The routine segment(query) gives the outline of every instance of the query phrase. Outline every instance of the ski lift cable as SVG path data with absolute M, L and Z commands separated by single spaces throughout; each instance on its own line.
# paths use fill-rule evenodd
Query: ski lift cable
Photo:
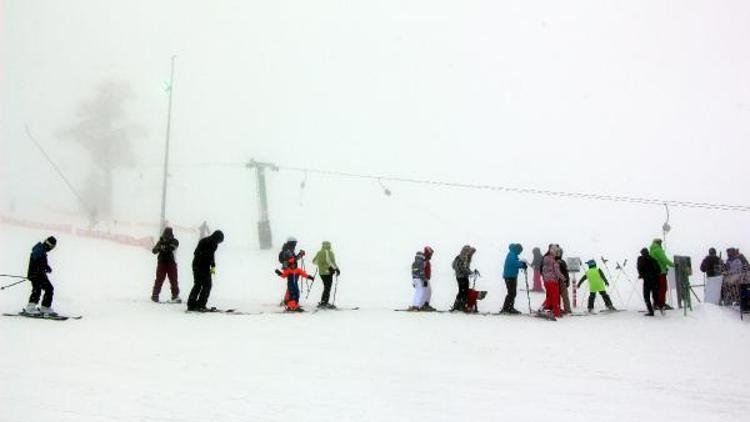
M 383 175 L 361 174 L 357 173 L 290 166 L 278 166 L 280 170 L 296 171 L 329 176 L 375 180 L 382 185 L 382 181 L 406 183 L 423 185 L 506 192 L 542 196 L 582 199 L 630 203 L 646 205 L 670 206 L 686 208 L 693 208 L 726 211 L 750 212 L 750 206 L 731 204 L 722 204 L 703 202 L 657 199 L 659 198 L 635 197 L 620 195 L 548 190 L 544 189 L 466 183 Z

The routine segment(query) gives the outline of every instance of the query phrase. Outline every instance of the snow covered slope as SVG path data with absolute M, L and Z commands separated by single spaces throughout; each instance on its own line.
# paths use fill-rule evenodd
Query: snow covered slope
M 564 319 L 553 323 L 534 318 L 436 314 L 411 314 L 391 311 L 407 304 L 411 292 L 398 265 L 378 265 L 376 271 L 356 271 L 369 260 L 352 255 L 340 280 L 338 304 L 363 306 L 360 311 L 295 314 L 275 314 L 283 284 L 270 273 L 276 253 L 221 246 L 211 305 L 266 313 L 250 316 L 184 314 L 184 306 L 150 304 L 148 300 L 155 260 L 147 250 L 61 235 L 59 247 L 50 254 L 58 311 L 84 314 L 83 320 L 60 322 L 1 317 L 0 420 L 7 422 L 38 420 L 73 421 L 167 421 L 400 420 L 409 421 L 502 420 L 535 421 L 552 418 L 562 421 L 597 420 L 615 421 L 658 420 L 741 421 L 750 409 L 750 370 L 745 360 L 750 343 L 746 325 L 732 311 L 701 305 L 686 318 L 676 312 L 649 320 L 641 315 L 637 295 L 631 302 L 630 311 L 612 315 Z M 0 269 L 23 273 L 29 248 L 47 233 L 1 225 Z M 26 283 L 0 292 L 0 307 L 4 312 L 20 309 L 30 292 Z M 183 238 L 179 256 L 183 297 L 191 285 L 188 260 L 196 239 Z M 444 309 L 451 301 L 456 288 L 448 273 L 438 274 L 435 305 Z M 484 310 L 497 310 L 504 291 L 496 277 L 485 275 L 489 296 L 482 304 Z M 398 279 L 404 289 L 378 289 L 383 278 Z M 621 295 L 627 297 L 632 287 L 621 282 Z M 517 307 L 525 310 L 525 295 L 519 295 Z M 540 295 L 531 295 L 534 307 L 543 299 Z M 307 304 L 321 293 L 316 286 Z

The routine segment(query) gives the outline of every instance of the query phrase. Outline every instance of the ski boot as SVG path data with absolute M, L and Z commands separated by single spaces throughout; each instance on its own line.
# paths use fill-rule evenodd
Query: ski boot
M 55 316 L 59 315 L 50 307 L 42 306 L 39 308 L 39 312 L 44 316 Z
M 420 308 L 419 309 L 420 311 L 431 312 L 433 312 L 437 310 L 433 307 L 428 304 L 430 303 L 426 303 Z
M 409 306 L 411 307 L 407 308 L 407 311 L 412 312 L 417 312 L 421 310 L 421 308 L 414 306 Z
M 23 314 L 35 316 L 40 314 L 40 311 L 35 303 L 29 303 L 22 311 L 21 313 Z
M 178 304 L 182 303 L 182 301 L 180 297 L 178 296 L 174 297 L 173 296 L 169 302 L 170 303 Z
M 159 303 L 159 297 L 158 295 L 154 295 L 151 297 L 151 301 L 157 303 Z
M 507 313 L 513 315 L 517 315 L 522 313 L 514 308 L 511 308 L 507 310 Z

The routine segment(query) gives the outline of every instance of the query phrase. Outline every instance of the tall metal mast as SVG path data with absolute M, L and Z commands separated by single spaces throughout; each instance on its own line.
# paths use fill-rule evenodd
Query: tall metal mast
M 259 211 L 258 210 L 259 220 L 257 224 L 258 230 L 259 243 L 261 249 L 270 249 L 272 246 L 272 236 L 269 217 L 268 208 L 267 192 L 265 178 L 265 170 L 278 171 L 278 167 L 274 164 L 270 163 L 259 162 L 252 159 L 246 165 L 247 168 L 256 170 L 257 192 Z
M 163 181 L 160 226 L 160 232 L 163 232 L 166 225 L 166 205 L 167 185 L 168 173 L 169 151 L 170 136 L 171 124 L 172 102 L 174 83 L 173 85 L 174 80 L 175 54 L 171 58 L 171 62 L 170 79 L 168 87 L 166 88 L 168 92 L 168 109 L 166 130 L 165 151 L 164 158 Z

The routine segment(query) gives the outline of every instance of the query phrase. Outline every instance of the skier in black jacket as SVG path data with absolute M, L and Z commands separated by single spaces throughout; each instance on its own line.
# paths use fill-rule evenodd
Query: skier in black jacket
M 177 266 L 174 254 L 179 245 L 179 241 L 175 238 L 171 227 L 166 227 L 161 237 L 152 250 L 152 254 L 157 254 L 157 264 L 156 277 L 152 291 L 152 296 L 151 298 L 153 302 L 159 302 L 159 296 L 165 278 L 168 277 L 170 285 L 172 303 L 180 303 Z
M 716 249 L 713 247 L 709 249 L 709 253 L 703 260 L 700 266 L 700 270 L 706 274 L 706 277 L 714 277 L 720 275 L 722 270 L 723 264 L 722 259 L 716 255 Z
M 30 256 L 27 274 L 28 279 L 32 285 L 32 292 L 29 298 L 29 302 L 22 312 L 36 316 L 40 314 L 55 316 L 56 314 L 51 307 L 53 299 L 54 290 L 53 286 L 48 278 L 47 274 L 52 272 L 51 268 L 48 264 L 47 253 L 56 247 L 57 239 L 50 235 L 44 242 L 37 243 L 32 249 Z M 44 295 L 42 299 L 41 307 L 37 308 L 42 292 L 44 290 Z
M 210 236 L 200 240 L 194 252 L 194 258 L 192 264 L 194 279 L 194 285 L 190 293 L 187 304 L 188 311 L 196 311 L 203 312 L 207 311 L 206 305 L 208 300 L 212 286 L 212 276 L 215 272 L 215 259 L 214 255 L 219 243 L 223 242 L 224 236 L 222 230 L 216 230 Z
M 651 298 L 653 298 L 654 304 L 658 303 L 657 298 L 658 287 L 661 270 L 657 261 L 652 257 L 651 257 L 647 248 L 643 248 L 637 262 L 637 268 L 639 276 L 643 281 L 643 295 L 648 311 L 645 315 L 648 316 L 654 316 L 654 309 L 652 305 Z

